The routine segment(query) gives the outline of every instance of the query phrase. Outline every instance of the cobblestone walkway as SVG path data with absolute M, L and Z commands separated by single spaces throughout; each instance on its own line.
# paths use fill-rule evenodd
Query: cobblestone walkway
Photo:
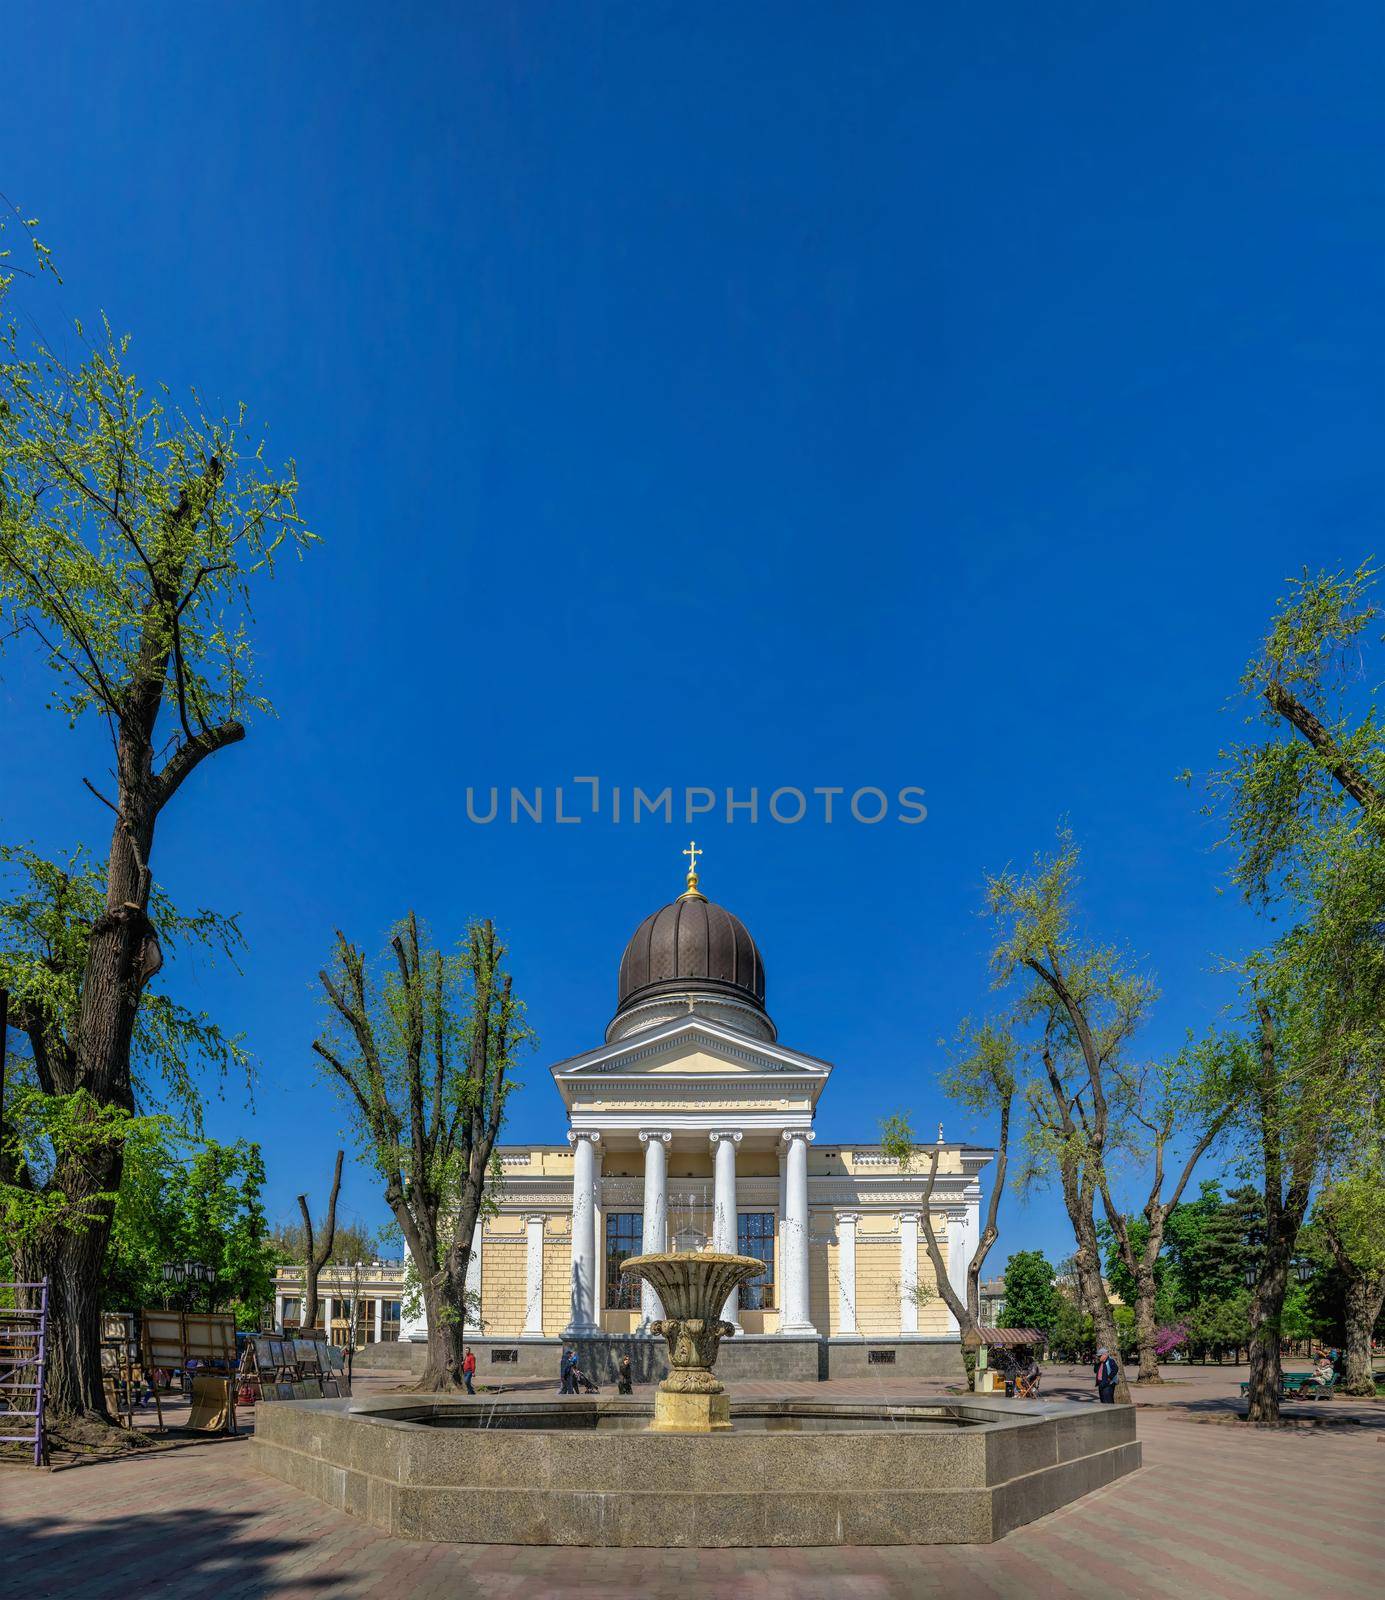
M 510 1600 L 672 1600 L 877 1600 L 897 1596 L 965 1596 L 969 1600 L 1007 1600 L 1018 1596 L 1226 1597 L 1230 1600 L 1379 1597 L 1385 1568 L 1385 1407 L 1331 1403 L 1331 1418 L 1360 1417 L 1358 1425 L 1252 1432 L 1234 1423 L 1234 1375 L 1195 1373 L 1139 1399 L 1144 1470 L 990 1546 L 732 1551 L 579 1550 L 475 1545 L 422 1545 L 391 1539 L 251 1470 L 244 1442 L 226 1441 L 53 1474 L 0 1470 L 0 1597 L 167 1595 L 232 1600 L 386 1596 L 393 1600 Z M 888 1393 L 888 1387 L 867 1381 L 800 1387 L 816 1397 Z M 1087 1392 L 1082 1377 L 1054 1375 L 1049 1392 Z M 789 1385 L 744 1384 L 736 1391 L 785 1393 Z

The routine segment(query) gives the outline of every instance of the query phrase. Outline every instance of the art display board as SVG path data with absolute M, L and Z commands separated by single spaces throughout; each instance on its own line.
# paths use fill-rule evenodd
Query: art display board
M 191 1408 L 187 1426 L 191 1430 L 209 1432 L 234 1431 L 234 1384 L 232 1378 L 211 1373 L 199 1373 L 194 1377 L 192 1385 Z
M 108 1408 L 126 1428 L 133 1428 L 134 1394 L 136 1383 L 144 1378 L 139 1356 L 139 1344 L 136 1335 L 136 1319 L 133 1313 L 105 1312 L 102 1316 L 102 1334 L 100 1346 L 100 1358 L 104 1390 Z M 161 1405 L 156 1401 L 161 1421 Z
M 175 1311 L 145 1309 L 141 1314 L 142 1342 L 146 1364 L 171 1370 L 184 1365 L 183 1313 Z
M 235 1320 L 231 1313 L 184 1313 L 184 1346 L 188 1360 L 234 1366 L 236 1357 Z
M 238 1370 L 240 1398 L 242 1402 L 330 1398 L 350 1395 L 350 1385 L 344 1377 L 345 1354 L 340 1348 L 326 1344 L 322 1339 L 255 1334 L 246 1341 Z
M 142 1347 L 146 1371 L 156 1368 L 188 1370 L 190 1363 L 221 1369 L 222 1405 L 210 1404 L 216 1397 L 212 1390 L 204 1390 L 202 1405 L 197 1404 L 196 1382 L 194 1378 L 193 1411 L 187 1426 L 204 1431 L 236 1431 L 234 1374 L 236 1369 L 235 1319 L 231 1313 L 189 1313 L 147 1308 L 141 1312 Z M 161 1402 L 157 1400 L 160 1428 L 164 1427 Z

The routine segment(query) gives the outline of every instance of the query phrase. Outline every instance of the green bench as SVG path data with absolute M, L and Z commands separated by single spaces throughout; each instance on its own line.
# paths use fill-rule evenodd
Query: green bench
M 1336 1377 L 1321 1381 L 1311 1372 L 1282 1373 L 1281 1398 L 1326 1399 L 1331 1397 L 1335 1389 Z M 1250 1387 L 1249 1382 L 1243 1382 L 1239 1385 L 1242 1396 L 1247 1395 Z

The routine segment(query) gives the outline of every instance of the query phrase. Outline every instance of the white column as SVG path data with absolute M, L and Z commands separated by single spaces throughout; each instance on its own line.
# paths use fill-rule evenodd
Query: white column
M 918 1284 L 918 1212 L 901 1213 L 899 1218 L 900 1232 L 900 1336 L 918 1335 L 918 1305 L 916 1295 Z
M 323 1302 L 324 1330 L 327 1335 L 328 1342 L 331 1343 L 331 1327 L 333 1319 L 334 1299 L 331 1295 L 322 1296 Z
M 741 1132 L 714 1132 L 709 1135 L 714 1152 L 713 1245 L 717 1251 L 734 1254 L 737 1250 L 738 1236 L 735 1158 L 736 1148 L 742 1138 Z M 722 1309 L 722 1317 L 733 1325 L 738 1335 L 742 1330 L 739 1321 L 739 1293 L 736 1289 L 727 1299 Z
M 672 1133 L 641 1131 L 638 1136 L 645 1148 L 642 1249 L 643 1253 L 659 1253 L 667 1250 L 667 1152 Z M 662 1319 L 664 1312 L 657 1293 L 649 1283 L 643 1282 L 641 1292 L 642 1323 L 646 1329 L 652 1321 Z
M 596 1317 L 597 1241 L 596 1236 L 597 1147 L 601 1136 L 594 1132 L 569 1132 L 568 1139 L 574 1147 L 574 1183 L 573 1187 L 570 1322 L 563 1332 L 563 1338 L 586 1337 L 600 1332 Z
M 406 1242 L 404 1249 L 404 1282 L 402 1291 L 399 1341 L 424 1342 L 427 1337 L 426 1317 L 422 1302 L 421 1290 L 417 1296 L 418 1310 L 416 1315 L 410 1315 L 405 1308 L 408 1290 L 409 1267 L 414 1266 L 414 1277 L 417 1282 L 419 1276 L 416 1265 L 412 1260 L 411 1253 Z
M 521 1337 L 541 1337 L 543 1333 L 543 1319 L 544 1216 L 536 1214 L 526 1216 L 526 1315 Z
M 475 1296 L 475 1310 L 467 1310 L 466 1321 L 461 1325 L 474 1333 L 481 1333 L 481 1220 L 478 1216 L 475 1227 L 471 1231 L 471 1253 L 466 1259 L 466 1289 L 468 1307 L 473 1303 L 471 1297 Z
M 275 1299 L 275 1324 L 276 1328 L 282 1330 L 284 1318 L 284 1303 L 285 1297 L 282 1293 L 276 1292 Z
M 788 1130 L 781 1135 L 786 1147 L 785 1172 L 785 1215 L 782 1307 L 779 1328 L 781 1335 L 812 1336 L 817 1332 L 810 1319 L 809 1250 L 809 1218 L 807 1176 L 807 1147 L 815 1135 L 808 1130 Z
M 778 1303 L 782 1319 L 783 1304 L 782 1286 L 787 1256 L 786 1233 L 786 1182 L 787 1152 L 781 1140 L 778 1149 L 778 1218 L 777 1229 L 778 1255 L 775 1280 L 778 1287 Z
M 856 1319 L 856 1247 L 858 1215 L 854 1213 L 844 1212 L 836 1215 L 838 1254 L 838 1335 L 853 1335 L 859 1332 Z
M 374 1329 L 373 1334 L 374 1342 L 379 1343 L 383 1341 L 383 1294 L 377 1289 L 374 1301 Z
M 965 1211 L 948 1211 L 947 1216 L 947 1280 L 952 1286 L 952 1291 L 965 1306 L 967 1297 L 967 1215 Z M 961 1330 L 950 1309 L 947 1314 L 947 1324 L 949 1332 L 958 1334 Z

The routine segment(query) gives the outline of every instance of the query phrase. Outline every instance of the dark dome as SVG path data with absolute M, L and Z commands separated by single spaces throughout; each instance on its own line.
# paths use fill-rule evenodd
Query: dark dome
M 721 994 L 749 1003 L 763 1013 L 765 996 L 765 970 L 758 948 L 742 922 L 730 912 L 695 893 L 683 896 L 645 918 L 629 941 L 620 964 L 617 1015 L 639 1002 L 668 992 Z

